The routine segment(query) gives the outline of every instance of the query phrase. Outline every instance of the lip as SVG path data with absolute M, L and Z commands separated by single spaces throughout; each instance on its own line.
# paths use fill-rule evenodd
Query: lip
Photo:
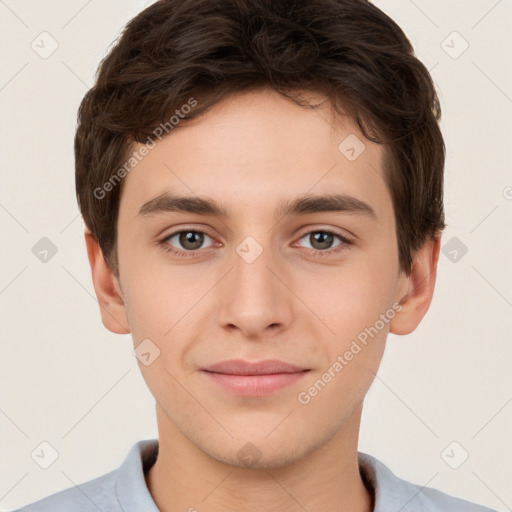
M 205 368 L 201 369 L 206 376 L 228 391 L 236 395 L 257 397 L 269 395 L 300 380 L 310 370 L 278 360 L 268 360 L 257 362 L 250 362 L 237 359 L 220 362 Z
M 257 362 L 251 362 L 240 359 L 233 359 L 217 363 L 202 369 L 202 370 L 211 372 L 234 375 L 262 375 L 300 372 L 308 369 L 282 361 L 274 359 L 270 360 L 265 360 Z

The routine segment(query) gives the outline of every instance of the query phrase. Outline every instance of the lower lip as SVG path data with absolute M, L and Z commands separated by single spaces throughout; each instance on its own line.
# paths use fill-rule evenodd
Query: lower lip
M 236 395 L 254 397 L 267 396 L 285 387 L 293 384 L 302 378 L 309 370 L 299 372 L 262 375 L 234 375 L 203 371 L 210 378 L 225 389 Z

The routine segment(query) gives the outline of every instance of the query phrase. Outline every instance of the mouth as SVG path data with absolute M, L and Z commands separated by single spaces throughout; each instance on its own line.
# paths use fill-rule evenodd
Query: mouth
M 204 375 L 223 389 L 235 395 L 252 397 L 267 396 L 293 384 L 304 377 L 311 370 L 278 360 L 269 360 L 253 363 L 241 360 L 229 360 L 201 369 Z

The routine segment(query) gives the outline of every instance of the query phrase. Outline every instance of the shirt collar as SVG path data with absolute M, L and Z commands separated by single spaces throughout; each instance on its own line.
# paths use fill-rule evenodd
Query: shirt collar
M 372 456 L 362 452 L 358 452 L 358 460 L 360 473 L 369 491 L 373 493 L 374 499 L 374 507 L 373 512 L 389 512 L 389 510 L 396 510 L 402 512 L 409 512 L 418 508 L 414 508 L 414 499 L 418 497 L 422 489 L 396 476 L 384 463 Z
M 122 464 L 117 471 L 117 476 L 115 484 L 116 496 L 124 512 L 140 512 L 143 510 L 146 512 L 160 512 L 155 503 L 147 487 L 144 474 L 154 463 L 158 454 L 158 439 L 149 439 L 139 441 L 133 445 Z

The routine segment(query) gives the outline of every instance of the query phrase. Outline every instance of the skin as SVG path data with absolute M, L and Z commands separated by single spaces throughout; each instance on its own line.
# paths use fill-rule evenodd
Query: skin
M 440 240 L 427 241 L 415 255 L 411 275 L 400 272 L 392 199 L 382 176 L 383 147 L 366 140 L 349 118 L 334 117 L 327 105 L 314 111 L 302 108 L 274 92 L 266 89 L 228 96 L 196 121 L 183 122 L 168 136 L 162 139 L 124 180 L 118 222 L 119 279 L 115 277 L 103 257 L 95 237 L 87 229 L 85 236 L 94 285 L 106 328 L 118 334 L 132 333 L 135 347 L 149 337 L 161 353 L 148 367 L 138 362 L 147 385 L 155 397 L 160 447 L 158 459 L 145 478 L 159 510 L 258 511 L 336 511 L 367 512 L 373 510 L 373 501 L 360 476 L 357 461 L 357 446 L 363 401 L 381 361 L 388 332 L 403 334 L 412 333 L 427 311 L 433 295 Z M 254 361 L 276 358 L 309 369 L 309 373 L 293 384 L 264 397 L 237 397 L 214 384 L 199 368 L 234 357 Z M 352 212 L 317 212 L 285 217 L 274 214 L 278 204 L 304 194 L 344 193 L 370 204 L 376 217 Z M 306 405 L 297 400 L 298 393 L 309 389 L 350 346 L 356 336 L 401 300 L 403 309 Z M 229 218 L 169 211 L 140 217 L 141 205 L 167 191 L 179 194 L 212 198 L 229 210 Z M 170 247 L 187 251 L 177 236 L 163 240 L 180 229 L 207 233 L 195 256 L 180 256 L 163 250 Z M 337 147 L 350 134 L 356 134 L 367 147 L 355 161 L 349 161 Z M 247 236 L 253 237 L 263 249 L 259 257 L 249 264 L 235 250 Z M 311 235 L 329 229 L 350 239 L 349 245 L 334 236 L 331 245 L 323 249 Z M 257 448 L 259 456 L 250 468 L 236 453 L 249 442 Z M 310 94 L 315 103 L 322 99 Z

